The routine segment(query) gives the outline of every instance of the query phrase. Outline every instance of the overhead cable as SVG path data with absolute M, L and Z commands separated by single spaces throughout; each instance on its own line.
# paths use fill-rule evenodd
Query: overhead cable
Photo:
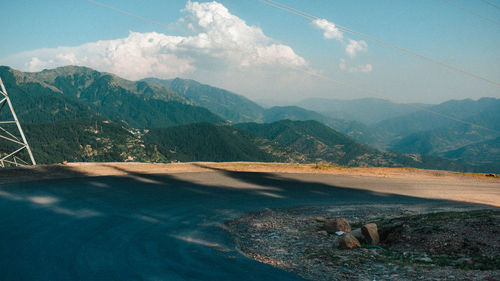
M 464 11 L 470 14 L 478 17 L 490 22 L 500 25 L 500 22 L 484 16 L 480 14 L 469 9 L 459 5 L 451 1 L 447 0 L 441 0 L 444 2 L 448 4 Z
M 154 20 L 141 16 L 131 13 L 127 11 L 116 8 L 97 1 L 91 0 L 87 0 L 87 1 L 100 6 L 116 11 L 120 13 L 134 17 L 151 23 L 164 27 L 168 29 L 172 30 L 174 29 L 170 26 Z
M 481 0 L 484 2 L 496 8 L 500 9 L 500 6 L 497 5 L 491 2 L 486 0 Z
M 353 90 L 373 96 L 400 103 L 400 102 L 386 96 L 385 96 L 374 90 L 364 89 L 345 82 L 336 80 L 327 76 L 321 74 L 296 67 L 289 66 L 289 68 L 302 72 L 315 77 L 323 79 Z M 407 105 L 416 109 L 428 112 L 441 117 L 478 128 L 496 133 L 500 133 L 499 131 L 466 121 L 458 119 L 454 117 L 422 107 L 416 105 L 403 103 Z M 148 22 L 172 29 L 169 26 L 141 16 L 110 6 L 101 3 L 93 0 L 86 0 L 92 3 L 117 11 L 126 15 L 132 16 Z M 287 11 L 311 19 L 319 19 L 319 18 L 297 10 L 295 10 L 292 8 L 288 8 Z M 272 6 L 276 7 L 280 9 L 285 9 L 277 5 L 266 3 Z M 271 1 L 269 0 L 262 0 L 265 1 Z
M 401 102 L 395 99 L 385 96 L 374 90 L 362 88 L 342 81 L 336 80 L 327 76 L 318 73 L 295 67 L 290 67 L 296 70 L 321 79 L 326 80 L 350 89 L 366 94 L 391 101 L 397 103 L 401 103 Z M 459 119 L 449 115 L 432 110 L 431 109 L 413 104 L 406 103 L 402 103 L 406 105 L 415 109 L 427 112 L 441 117 L 461 123 L 467 125 L 495 133 L 500 134 L 500 131 L 482 126 L 471 122 Z
M 341 31 L 347 32 L 377 43 L 386 47 L 391 48 L 398 51 L 421 59 L 446 68 L 453 71 L 458 72 L 485 82 L 498 86 L 500 86 L 500 82 L 489 79 L 477 74 L 473 73 L 452 65 L 446 63 L 401 47 L 395 45 L 381 40 L 371 36 L 354 30 L 337 24 L 334 25 Z M 293 14 L 306 18 L 310 20 L 317 20 L 322 18 L 314 16 L 302 11 L 295 9 L 273 0 L 258 0 L 264 3 L 273 7 L 275 7 Z

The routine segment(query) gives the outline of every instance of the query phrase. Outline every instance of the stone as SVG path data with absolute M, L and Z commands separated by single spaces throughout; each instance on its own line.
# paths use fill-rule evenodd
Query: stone
M 357 239 L 361 242 L 364 241 L 364 237 L 362 233 L 361 228 L 359 228 L 352 230 L 350 233 Z
M 324 229 L 328 232 L 333 233 L 338 231 L 342 231 L 346 233 L 352 232 L 351 231 L 351 227 L 348 221 L 342 218 L 337 218 L 333 219 L 329 219 L 324 221 Z
M 433 260 L 429 257 L 423 257 L 416 259 L 421 262 L 427 263 L 431 263 L 432 261 Z
M 361 246 L 360 242 L 351 234 L 349 233 L 344 234 L 339 241 L 339 248 L 342 249 L 350 249 Z
M 368 244 L 375 245 L 379 243 L 380 241 L 377 226 L 375 223 L 365 224 L 361 229 L 362 233 L 364 237 L 364 238 Z
M 323 236 L 328 236 L 328 232 L 324 230 L 320 230 L 322 231 L 318 231 L 317 234 Z

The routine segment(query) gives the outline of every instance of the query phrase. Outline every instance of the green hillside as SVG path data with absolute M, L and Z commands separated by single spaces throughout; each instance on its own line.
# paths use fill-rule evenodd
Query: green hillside
M 60 90 L 62 94 L 77 101 L 110 120 L 126 122 L 130 127 L 142 128 L 161 127 L 200 122 L 208 122 L 223 123 L 223 119 L 204 108 L 190 105 L 182 97 L 168 89 L 156 86 L 149 86 L 143 82 L 134 82 L 119 78 L 111 74 L 103 73 L 87 68 L 70 66 L 58 68 L 53 70 L 47 70 L 37 73 L 31 73 L 25 74 L 35 79 L 39 79 Z M 156 99 L 154 95 L 163 95 L 163 99 Z M 162 92 L 153 92 L 159 88 Z M 165 101 L 170 96 L 171 100 Z
M 155 146 L 144 142 L 140 137 L 143 134 L 138 130 L 127 130 L 123 128 L 118 124 L 110 123 L 99 121 L 59 121 L 54 123 L 25 124 L 23 128 L 26 134 L 35 158 L 38 164 L 42 164 L 59 163 L 64 161 L 77 162 L 119 162 L 128 161 L 151 162 L 162 162 L 167 159 L 157 151 Z
M 494 167 L 497 174 L 500 170 L 500 137 L 498 138 L 465 146 L 455 150 L 452 150 L 441 153 L 441 156 L 450 159 L 458 161 L 465 163 L 477 165 L 485 165 L 489 166 Z
M 20 72 L 7 67 L 0 66 L 0 76 L 4 83 L 11 100 L 14 106 L 19 119 L 23 123 L 36 123 L 51 122 L 61 120 L 87 119 L 91 120 L 105 118 L 91 109 L 88 105 L 81 103 L 74 99 L 65 95 L 57 88 L 37 80 Z M 0 115 L 3 118 L 7 115 Z M 8 111 L 2 111 L 4 114 Z
M 151 84 L 155 84 L 167 87 L 180 94 L 193 102 L 193 104 L 204 107 L 228 120 L 236 123 L 241 122 L 249 122 L 251 121 L 258 122 L 262 121 L 264 109 L 259 105 L 240 95 L 221 89 L 207 85 L 202 84 L 195 81 L 176 78 L 172 80 L 163 80 L 151 78 L 141 80 Z
M 234 123 L 250 122 L 265 123 L 273 122 L 286 119 L 299 121 L 314 120 L 318 121 L 361 142 L 377 144 L 378 135 L 370 129 L 367 126 L 356 121 L 349 121 L 341 119 L 329 118 L 319 113 L 296 106 L 288 106 L 284 107 L 278 106 L 266 109 L 254 102 L 240 95 L 221 89 L 207 85 L 202 84 L 195 81 L 176 78 L 172 80 L 164 80 L 153 78 L 148 78 L 141 80 L 151 84 L 155 84 L 167 87 L 180 94 L 190 101 L 194 104 L 207 108 L 213 112 Z
M 330 118 L 313 111 L 294 106 L 265 109 L 239 95 L 189 80 L 159 80 L 149 79 L 137 82 L 125 80 L 114 75 L 100 72 L 87 68 L 70 66 L 34 73 L 23 73 L 7 67 L 0 67 L 0 72 L 39 163 L 52 163 L 64 161 L 226 161 L 271 161 L 305 163 L 327 163 L 352 166 L 378 166 L 426 168 L 468 171 L 491 171 L 491 165 L 495 165 L 498 153 L 494 141 L 482 144 L 489 139 L 498 138 L 495 132 L 486 133 L 475 127 L 464 125 L 460 126 L 442 121 L 429 124 L 434 118 L 420 112 L 383 121 L 371 128 L 357 122 Z M 500 130 L 500 113 L 498 99 L 484 99 L 477 101 L 454 101 L 440 105 L 436 108 L 444 111 L 463 110 L 457 116 L 493 129 Z M 412 153 L 408 155 L 380 150 L 353 140 L 375 143 L 384 138 L 389 139 L 394 150 Z M 236 124 L 232 127 L 225 124 L 225 120 L 252 120 L 258 123 Z M 205 108 L 193 105 L 203 103 L 216 109 L 222 118 Z M 443 159 L 438 156 L 460 160 L 456 162 Z M 481 150 L 487 149 L 491 155 L 485 155 Z M 405 122 L 414 122 L 405 127 Z M 6 149 L 8 144 L 0 143 Z
M 169 89 L 161 86 L 140 81 L 132 81 L 121 78 L 113 74 L 100 72 L 87 67 L 75 66 L 66 66 L 53 69 L 46 69 L 40 72 L 26 73 L 30 76 L 38 80 L 54 86 L 63 91 L 65 95 L 69 95 L 73 97 L 84 99 L 92 99 L 90 95 L 96 93 L 86 90 L 93 84 L 102 82 L 104 77 L 109 87 L 115 87 L 125 89 L 128 93 L 132 93 L 145 99 L 160 99 L 166 101 L 175 101 L 183 103 L 189 103 L 184 97 Z
M 462 158 L 454 154 L 467 151 L 465 159 L 467 159 L 466 163 L 470 165 L 482 165 L 486 162 L 480 157 L 471 156 L 475 154 L 496 158 L 500 157 L 500 151 L 493 149 L 489 149 L 490 146 L 483 147 L 483 143 L 490 143 L 494 144 L 494 140 L 500 138 L 500 99 L 485 98 L 477 101 L 473 101 L 469 100 L 448 102 L 438 107 L 438 109 L 444 108 L 446 113 L 455 112 L 454 115 L 464 121 L 479 125 L 481 127 L 461 123 L 451 120 L 436 120 L 441 117 L 433 116 L 428 116 L 433 114 L 427 113 L 427 116 L 416 114 L 402 118 L 391 120 L 386 123 L 379 124 L 379 128 L 386 138 L 393 136 L 386 145 L 387 149 L 403 153 L 415 153 L 432 155 L 442 157 L 453 160 Z M 485 149 L 484 153 L 477 151 L 476 147 L 482 147 Z M 403 129 L 405 122 L 410 124 Z M 418 131 L 408 134 L 412 130 Z M 420 124 L 415 126 L 413 123 Z
M 261 161 L 265 162 L 276 161 L 283 161 L 285 157 L 280 157 L 267 152 L 263 148 L 259 148 L 258 143 L 263 144 L 263 142 L 247 132 L 242 132 L 228 126 L 224 126 L 206 123 L 200 123 L 152 130 L 143 138 L 148 142 L 157 145 L 159 152 L 171 159 L 182 161 Z
M 335 130 L 350 137 L 351 138 L 364 143 L 370 144 L 377 144 L 377 140 L 379 139 L 378 135 L 365 125 L 355 121 L 349 121 L 341 119 L 335 119 L 327 117 L 319 113 L 296 106 L 276 106 L 265 110 L 264 113 L 264 122 L 269 123 L 282 120 L 303 121 L 313 120 L 322 123 Z
M 470 122 L 492 129 L 500 130 L 500 99 L 490 98 L 483 98 L 476 101 L 468 99 L 464 100 L 454 100 L 433 106 L 428 109 L 439 114 L 435 114 L 427 111 L 420 111 L 403 116 L 385 120 L 373 126 L 374 129 L 381 132 L 385 135 L 385 143 L 389 143 L 415 133 L 427 131 L 447 129 L 460 130 L 460 123 L 452 119 L 454 118 Z M 488 131 L 478 131 L 478 133 L 485 136 L 489 135 Z M 451 119 L 438 115 L 441 114 L 451 117 Z
M 299 153 L 307 156 L 309 162 L 325 162 L 338 165 L 355 166 L 377 166 L 400 167 L 410 167 L 436 169 L 442 169 L 471 171 L 474 169 L 461 164 L 439 158 L 419 155 L 406 155 L 390 152 L 381 151 L 369 146 L 359 143 L 328 127 L 316 121 L 296 121 L 285 120 L 268 124 L 247 123 L 233 126 L 240 130 L 245 130 L 261 138 L 265 138 L 292 149 Z

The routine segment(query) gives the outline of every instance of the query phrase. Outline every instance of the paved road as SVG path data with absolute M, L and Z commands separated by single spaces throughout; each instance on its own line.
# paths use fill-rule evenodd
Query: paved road
M 237 252 L 232 244 L 230 235 L 225 231 L 222 223 L 226 220 L 248 212 L 269 208 L 316 204 L 391 203 L 414 203 L 433 202 L 437 204 L 457 204 L 452 202 L 427 200 L 404 196 L 383 194 L 350 188 L 363 185 L 386 185 L 398 188 L 416 184 L 410 181 L 328 175 L 252 173 L 221 171 L 210 172 L 151 175 L 131 173 L 123 177 L 105 177 L 56 180 L 4 185 L 0 187 L 0 280 L 301 280 L 293 275 L 246 258 Z

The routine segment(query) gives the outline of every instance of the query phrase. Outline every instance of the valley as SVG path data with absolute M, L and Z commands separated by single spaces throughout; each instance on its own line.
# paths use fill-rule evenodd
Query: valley
M 154 162 L 227 161 L 242 161 L 325 164 L 343 166 L 408 167 L 469 172 L 500 173 L 498 142 L 500 118 L 500 100 L 492 98 L 446 102 L 438 105 L 420 105 L 413 107 L 377 99 L 363 99 L 350 101 L 317 99 L 304 100 L 293 106 L 275 106 L 266 108 L 240 95 L 191 80 L 176 79 L 164 80 L 149 78 L 138 81 L 130 81 L 111 74 L 99 72 L 85 67 L 68 66 L 34 73 L 24 73 L 8 67 L 0 67 L 0 73 L 12 99 L 38 162 L 42 164 L 88 161 L 94 162 L 125 161 Z M 485 127 L 489 130 L 458 122 L 424 111 L 418 111 L 419 107 Z

